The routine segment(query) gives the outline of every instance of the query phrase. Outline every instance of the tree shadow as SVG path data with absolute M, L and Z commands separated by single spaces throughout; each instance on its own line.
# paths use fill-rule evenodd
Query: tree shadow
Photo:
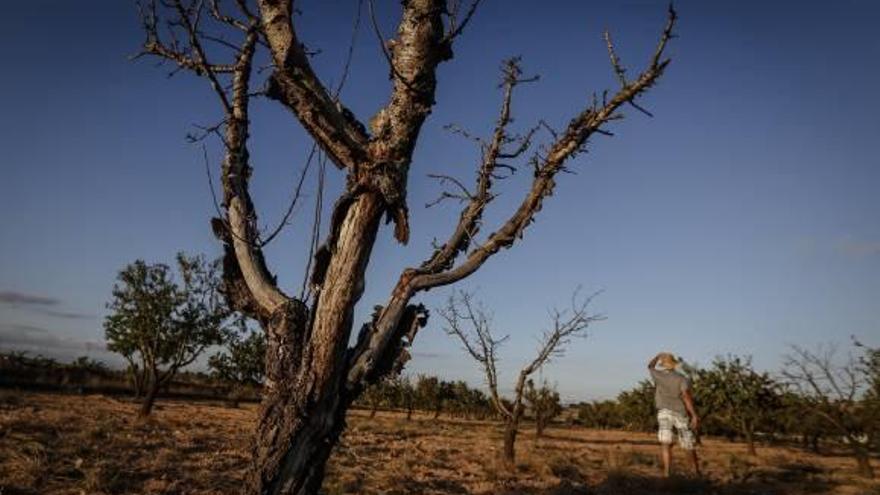
M 407 476 L 396 478 L 393 484 L 397 488 L 384 492 L 388 495 L 419 494 L 429 493 L 460 494 L 465 495 L 471 493 L 461 484 L 452 480 L 437 479 L 421 480 L 417 480 Z
M 812 493 L 829 493 L 837 484 L 827 479 L 820 479 L 797 471 L 781 470 L 770 472 L 758 472 L 752 479 L 723 481 L 711 480 L 703 478 L 672 477 L 667 479 L 630 473 L 612 473 L 599 484 L 591 486 L 587 493 L 598 495 L 697 495 L 710 493 L 720 495 L 749 495 L 753 494 L 770 495 L 800 495 Z M 562 495 L 570 492 L 560 491 L 555 489 L 544 493 L 548 495 Z
M 565 469 L 554 469 L 552 473 L 561 479 L 556 486 L 541 489 L 523 486 L 511 486 L 497 493 L 507 495 L 519 494 L 526 495 L 700 495 L 708 494 L 719 495 L 796 495 L 828 493 L 838 484 L 824 476 L 824 470 L 809 464 L 792 463 L 787 465 L 764 469 L 756 469 L 742 479 L 732 480 L 722 480 L 677 476 L 666 478 L 641 474 L 621 469 L 611 471 L 604 479 L 597 483 L 590 483 L 580 467 L 566 464 Z
M 587 439 L 574 437 L 558 436 L 546 433 L 540 438 L 543 440 L 551 440 L 561 442 L 576 443 L 588 445 L 594 444 L 595 445 L 618 445 L 623 444 L 628 445 L 651 446 L 658 446 L 657 440 L 609 439 Z

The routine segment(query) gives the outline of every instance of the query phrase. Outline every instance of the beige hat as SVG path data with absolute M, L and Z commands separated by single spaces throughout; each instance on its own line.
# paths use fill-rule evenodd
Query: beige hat
M 669 353 L 663 353 L 660 357 L 658 363 L 661 367 L 670 370 L 674 369 L 680 364 L 680 360 L 677 359 L 673 354 Z

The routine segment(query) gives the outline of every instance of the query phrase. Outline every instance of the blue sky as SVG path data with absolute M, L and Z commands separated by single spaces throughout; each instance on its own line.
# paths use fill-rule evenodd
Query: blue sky
M 508 381 L 533 352 L 551 307 L 566 304 L 574 287 L 603 291 L 593 308 L 608 317 L 542 373 L 568 398 L 608 397 L 644 378 L 644 363 L 657 351 L 670 350 L 703 364 L 722 353 L 750 354 L 758 367 L 776 371 L 789 344 L 848 343 L 851 334 L 873 345 L 880 344 L 880 171 L 876 151 L 880 42 L 875 33 L 880 7 L 872 1 L 809 2 L 705 1 L 676 1 L 681 20 L 670 54 L 674 60 L 662 82 L 642 101 L 656 117 L 630 112 L 611 138 L 599 137 L 576 161 L 520 244 L 498 255 L 460 287 L 475 291 L 494 312 L 497 332 L 512 335 L 503 351 L 502 374 Z M 0 82 L 2 166 L 0 236 L 0 346 L 68 356 L 88 354 L 101 358 L 102 320 L 116 271 L 131 260 L 170 261 L 176 251 L 220 253 L 207 224 L 213 208 L 199 148 L 184 141 L 194 125 L 218 121 L 219 109 L 206 82 L 183 73 L 167 79 L 169 69 L 148 60 L 128 61 L 143 39 L 133 2 L 102 0 L 75 2 L 33 0 L 10 5 L 0 21 L 0 56 L 6 68 Z M 469 178 L 478 157 L 472 144 L 441 129 L 453 121 L 476 133 L 489 133 L 497 112 L 499 61 L 520 54 L 526 71 L 542 75 L 540 83 L 523 87 L 513 105 L 518 127 L 525 129 L 541 118 L 560 128 L 597 91 L 615 86 L 600 33 L 610 27 L 631 74 L 648 60 L 665 17 L 664 1 L 487 1 L 455 48 L 455 59 L 440 67 L 437 104 L 418 143 L 409 188 L 413 233 L 409 247 L 397 246 L 384 228 L 377 243 L 358 320 L 365 320 L 373 305 L 382 303 L 401 269 L 429 255 L 431 238 L 447 236 L 458 214 L 454 205 L 423 209 L 441 190 L 424 174 L 441 172 Z M 255 102 L 253 119 L 254 193 L 263 225 L 278 222 L 310 145 L 292 116 L 271 102 Z M 357 2 L 302 0 L 299 28 L 309 46 L 323 50 L 312 62 L 325 82 L 338 81 Z M 388 99 L 388 71 L 373 33 L 362 24 L 343 100 L 363 121 Z M 426 372 L 479 384 L 481 375 L 434 318 L 418 338 L 409 373 Z M 310 206 L 307 200 L 290 227 L 267 249 L 269 262 L 284 287 L 293 291 L 301 282 Z M 504 183 L 486 225 L 497 224 L 524 193 L 528 172 Z M 376 0 L 385 36 L 393 34 L 397 2 Z M 449 291 L 440 289 L 420 299 L 429 306 L 438 306 Z M 328 195 L 339 192 L 342 175 L 330 170 Z M 216 175 L 219 150 L 214 142 L 209 150 Z

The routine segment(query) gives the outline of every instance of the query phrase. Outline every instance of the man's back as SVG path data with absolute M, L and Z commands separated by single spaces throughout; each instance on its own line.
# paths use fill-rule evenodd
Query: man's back
M 651 374 L 655 384 L 655 405 L 658 410 L 665 409 L 671 410 L 686 415 L 686 410 L 682 395 L 689 386 L 687 378 L 680 374 L 674 371 L 651 369 Z

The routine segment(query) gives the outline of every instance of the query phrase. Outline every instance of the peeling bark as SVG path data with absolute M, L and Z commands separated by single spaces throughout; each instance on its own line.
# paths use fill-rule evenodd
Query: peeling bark
M 438 65 L 452 58 L 452 44 L 471 19 L 481 0 L 474 0 L 462 19 L 449 12 L 445 0 L 409 0 L 401 2 L 402 14 L 394 40 L 382 40 L 391 79 L 390 98 L 366 126 L 321 82 L 294 27 L 294 0 L 257 0 L 258 10 L 251 12 L 248 2 L 234 1 L 232 7 L 215 2 L 147 1 L 141 16 L 147 36 L 142 54 L 162 58 L 207 79 L 221 102 L 225 120 L 214 128 L 226 148 L 222 171 L 223 200 L 211 225 L 224 246 L 224 294 L 233 308 L 259 321 L 267 334 L 266 385 L 254 439 L 252 467 L 247 492 L 257 494 L 317 494 L 329 456 L 345 425 L 345 412 L 366 386 L 400 370 L 409 357 L 408 348 L 429 317 L 424 307 L 410 302 L 419 292 L 458 281 L 470 274 L 502 248 L 511 246 L 529 224 L 555 186 L 555 176 L 601 126 L 619 117 L 616 110 L 646 91 L 661 75 L 669 61 L 660 59 L 676 18 L 673 12 L 649 67 L 634 82 L 625 81 L 609 102 L 594 105 L 577 115 L 537 163 L 532 187 L 514 214 L 483 243 L 467 254 L 492 194 L 491 189 L 498 160 L 516 158 L 530 146 L 528 138 L 516 149 L 507 149 L 513 140 L 508 131 L 512 87 L 523 81 L 515 61 L 509 64 L 502 111 L 490 148 L 478 168 L 477 192 L 468 202 L 449 241 L 418 268 L 405 268 L 387 301 L 361 329 L 354 347 L 346 348 L 353 326 L 353 312 L 364 291 L 365 275 L 382 218 L 394 223 L 394 237 L 404 245 L 409 239 L 407 183 L 414 150 L 425 121 L 434 107 Z M 267 265 L 248 182 L 252 171 L 248 149 L 250 84 L 254 54 L 265 47 L 274 65 L 265 87 L 265 95 L 287 108 L 326 154 L 346 175 L 346 188 L 334 207 L 326 241 L 315 254 L 311 279 L 313 299 L 303 302 L 284 293 Z M 206 35 L 201 26 L 207 19 L 240 33 L 239 50 L 227 64 L 210 62 L 201 44 Z M 159 23 L 157 5 L 171 11 L 175 22 Z M 164 42 L 159 31 L 165 26 L 181 35 Z M 522 413 L 521 400 L 513 407 L 517 422 Z M 512 451 L 516 436 L 515 426 L 509 437 Z

